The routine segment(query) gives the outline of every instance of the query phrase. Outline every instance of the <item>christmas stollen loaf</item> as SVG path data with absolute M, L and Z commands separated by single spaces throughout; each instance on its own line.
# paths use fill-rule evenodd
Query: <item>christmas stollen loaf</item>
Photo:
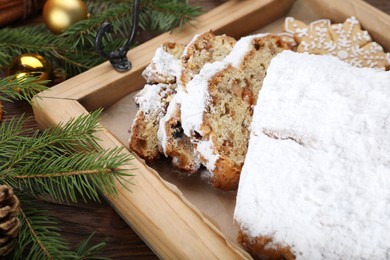
M 188 173 L 197 173 L 203 164 L 210 173 L 211 183 L 221 190 L 236 190 L 241 169 L 245 158 L 249 132 L 248 126 L 251 120 L 252 108 L 256 103 L 269 62 L 280 51 L 291 48 L 299 52 L 310 52 L 316 54 L 329 54 L 358 67 L 364 66 L 382 69 L 388 68 L 390 54 L 384 52 L 382 47 L 373 41 L 367 32 L 361 29 L 360 23 L 353 16 L 340 24 L 332 24 L 326 19 L 316 21 L 308 25 L 291 17 L 285 19 L 284 30 L 287 32 L 276 35 L 260 35 L 244 37 L 237 42 L 232 38 L 225 35 L 214 35 L 211 31 L 196 35 L 186 46 L 175 43 L 165 43 L 158 49 L 151 63 L 142 73 L 148 84 L 134 99 L 140 108 L 131 127 L 130 148 L 147 161 L 155 160 L 162 154 L 171 158 L 174 167 Z
M 354 67 L 331 56 L 310 55 L 285 51 L 275 57 L 268 68 L 259 99 L 255 108 L 252 122 L 248 151 L 242 171 L 238 191 L 234 218 L 241 230 L 239 240 L 249 251 L 261 258 L 278 259 L 388 259 L 390 250 L 388 235 L 390 231 L 390 115 L 390 72 L 373 69 Z

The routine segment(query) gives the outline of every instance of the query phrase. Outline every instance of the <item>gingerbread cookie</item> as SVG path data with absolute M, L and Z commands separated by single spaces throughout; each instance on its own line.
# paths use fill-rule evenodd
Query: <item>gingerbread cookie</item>
M 385 53 L 380 45 L 372 40 L 368 32 L 361 29 L 360 22 L 354 17 L 347 18 L 344 23 L 336 24 L 331 24 L 330 20 L 324 19 L 313 22 L 308 25 L 291 17 L 287 17 L 284 26 L 284 31 L 293 34 L 298 45 L 297 52 L 306 52 L 316 54 L 329 54 L 337 57 L 357 67 L 364 67 L 386 69 L 390 69 L 390 53 Z
M 289 44 L 292 49 L 295 49 L 297 47 L 297 43 L 294 37 L 294 34 L 286 32 L 284 32 L 276 34 L 285 42 Z

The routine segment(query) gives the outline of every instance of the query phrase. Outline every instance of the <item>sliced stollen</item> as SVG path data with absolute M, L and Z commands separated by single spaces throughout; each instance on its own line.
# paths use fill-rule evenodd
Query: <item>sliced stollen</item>
M 184 91 L 187 84 L 194 76 L 198 74 L 204 65 L 216 61 L 222 60 L 230 53 L 236 42 L 235 39 L 226 35 L 216 35 L 211 31 L 195 35 L 188 45 L 186 46 L 181 59 L 182 63 L 182 67 L 181 71 L 179 84 Z
M 268 66 L 271 60 L 277 53 L 290 48 L 290 45 L 283 41 L 279 36 L 268 34 L 246 36 L 238 41 L 232 51 L 223 61 L 206 64 L 200 72 L 186 86 L 187 93 L 182 96 L 181 116 L 184 133 L 191 138 L 196 145 L 196 149 L 200 156 L 202 162 L 210 172 L 212 184 L 216 187 L 223 190 L 232 190 L 236 189 L 247 149 L 249 133 L 249 126 L 252 116 L 252 107 L 256 102 Z
M 142 75 L 148 83 L 133 99 L 139 108 L 132 123 L 130 130 L 129 147 L 140 157 L 148 161 L 152 161 L 158 159 L 160 154 L 159 149 L 159 143 L 157 137 L 157 133 L 159 125 L 159 121 L 165 114 L 169 103 L 176 91 L 177 86 L 176 81 L 180 72 L 181 64 L 180 58 L 184 50 L 184 46 L 180 44 L 172 42 L 166 42 L 157 49 L 151 63 L 147 66 Z
M 180 76 L 178 83 L 177 94 L 173 97 L 172 101 L 169 105 L 167 114 L 161 119 L 158 134 L 159 141 L 162 149 L 165 155 L 172 158 L 172 164 L 177 168 L 185 171 L 189 173 L 193 173 L 197 172 L 201 165 L 196 151 L 189 137 L 183 134 L 183 130 L 181 124 L 181 97 L 185 91 L 187 83 L 197 74 L 205 64 L 224 59 L 230 52 L 236 41 L 231 37 L 224 35 L 214 35 L 211 31 L 196 35 L 185 48 L 181 60 L 182 64 Z
M 234 217 L 241 231 L 238 241 L 258 257 L 272 259 L 388 259 L 390 250 L 388 235 L 390 231 L 390 113 L 390 72 L 373 69 L 354 67 L 334 57 L 304 54 L 285 51 L 275 57 L 268 68 L 259 99 L 254 111 L 247 156 L 241 174 Z
M 177 81 L 178 74 L 180 73 L 181 67 L 181 57 L 183 53 L 184 49 L 184 45 L 174 42 L 166 42 L 161 45 L 156 51 L 154 56 L 151 62 L 145 69 L 142 74 L 148 84 L 160 83 L 175 84 Z
M 159 145 L 157 137 L 157 133 L 159 125 L 159 121 L 165 114 L 171 97 L 176 93 L 176 84 L 170 84 L 158 83 L 160 84 L 153 85 L 147 84 L 134 98 L 135 103 L 140 107 L 136 114 L 131 126 L 130 132 L 129 147 L 139 156 L 149 162 L 158 159 L 160 155 L 159 149 Z

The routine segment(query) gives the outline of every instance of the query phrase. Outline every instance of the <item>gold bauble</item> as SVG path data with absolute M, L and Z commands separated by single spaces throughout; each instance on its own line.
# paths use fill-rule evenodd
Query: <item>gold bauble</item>
M 70 26 L 79 21 L 86 19 L 88 16 L 88 11 L 86 6 L 83 1 L 79 0 L 48 0 L 45 4 L 43 10 L 43 18 L 46 25 L 53 34 L 59 34 Z
M 7 73 L 8 76 L 15 75 L 16 78 L 27 76 L 36 76 L 40 80 L 49 80 L 53 81 L 54 77 L 53 70 L 51 65 L 43 56 L 36 54 L 32 54 L 26 53 L 16 57 L 9 67 Z

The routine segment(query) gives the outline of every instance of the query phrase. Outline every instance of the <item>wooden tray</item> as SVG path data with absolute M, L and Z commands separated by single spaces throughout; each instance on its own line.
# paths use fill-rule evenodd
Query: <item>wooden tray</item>
M 182 29 L 161 35 L 131 50 L 127 56 L 134 66 L 130 72 L 120 73 L 113 70 L 110 63 L 106 62 L 90 70 L 53 87 L 35 97 L 33 107 L 35 116 L 40 127 L 45 128 L 87 113 L 101 107 L 108 108 L 122 98 L 143 87 L 144 83 L 141 73 L 152 57 L 156 48 L 162 43 L 169 40 L 185 43 L 191 39 L 194 34 L 212 29 L 218 34 L 224 33 L 237 38 L 259 30 L 273 21 L 284 16 L 298 2 L 303 6 L 310 5 L 318 17 L 327 17 L 336 22 L 340 22 L 353 15 L 357 17 L 378 43 L 390 50 L 390 35 L 380 34 L 390 29 L 390 17 L 382 12 L 360 0 L 324 0 L 238 0 L 228 2 L 206 14 L 199 17 L 193 25 L 186 25 Z M 136 175 L 132 180 L 131 192 L 118 185 L 119 196 L 106 196 L 107 200 L 117 211 L 161 258 L 179 258 L 208 259 L 221 258 L 226 259 L 251 258 L 234 240 L 228 238 L 190 202 L 186 199 L 177 187 L 163 180 L 157 172 L 147 166 L 143 161 L 136 157 L 128 168 Z M 101 140 L 100 145 L 105 148 L 112 148 L 123 144 L 106 129 L 97 135 Z

